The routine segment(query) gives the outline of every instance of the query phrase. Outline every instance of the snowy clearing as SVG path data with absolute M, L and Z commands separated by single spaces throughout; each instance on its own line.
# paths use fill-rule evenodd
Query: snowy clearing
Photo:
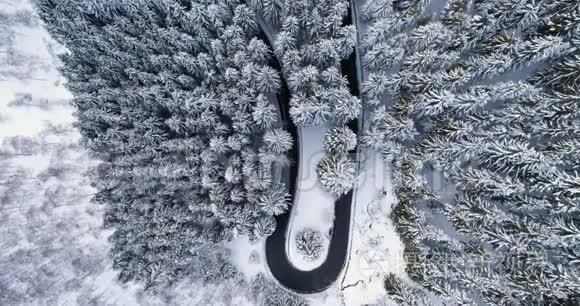
M 76 254 L 76 250 L 90 258 L 102 256 L 96 269 L 104 265 L 109 268 L 85 277 L 77 290 L 64 290 L 61 283 L 52 283 L 53 292 L 42 297 L 29 297 L 43 304 L 78 305 L 87 291 L 110 304 L 123 305 L 135 305 L 137 286 L 121 285 L 117 279 L 117 273 L 110 269 L 110 261 L 106 257 L 108 247 L 107 238 L 111 232 L 101 229 L 102 217 L 100 208 L 89 204 L 90 195 L 94 192 L 83 175 L 85 170 L 94 163 L 84 150 L 75 148 L 81 136 L 71 127 L 74 121 L 73 109 L 67 102 L 72 96 L 64 87 L 55 64 L 54 52 L 61 51 L 41 26 L 19 28 L 14 47 L 19 51 L 39 59 L 43 64 L 26 80 L 11 79 L 0 81 L 0 142 L 10 168 L 19 171 L 26 171 L 26 178 L 36 179 L 58 167 L 66 169 L 79 169 L 67 172 L 64 178 L 50 177 L 34 190 L 30 190 L 26 197 L 16 201 L 17 207 L 2 207 L 0 214 L 3 218 L 2 228 L 3 238 L 11 234 L 19 238 L 19 244 L 12 244 L 8 240 L 0 260 L 0 265 L 18 251 L 33 254 L 40 252 L 49 252 L 39 236 L 50 235 L 64 239 L 71 236 L 75 239 L 74 243 L 66 245 L 53 241 L 49 248 L 64 254 Z M 60 282 L 72 281 L 68 265 L 76 260 L 84 259 L 69 256 L 56 263 Z M 0 4 L 3 13 L 18 9 L 31 9 L 28 1 L 9 1 Z M 20 151 L 29 149 L 25 143 L 20 147 L 11 146 L 15 139 L 38 142 L 41 150 L 20 155 Z M 11 104 L 22 94 L 30 95 L 31 101 L 45 103 L 45 107 L 26 105 L 17 106 Z M 63 232 L 39 233 L 37 237 L 29 236 L 30 232 L 59 230 L 62 221 L 68 224 Z M 16 292 L 22 290 L 31 284 L 13 280 Z M 47 206 L 50 200 L 46 194 L 55 192 L 59 201 L 52 206 Z M 45 269 L 52 269 L 53 260 L 49 257 L 34 259 L 45 260 Z M 12 266 L 12 271 L 24 271 L 25 265 Z M 53 149 L 71 148 L 61 152 Z M 40 208 L 45 214 L 36 214 Z M 24 214 L 35 212 L 33 217 Z M 28 188 L 22 184 L 19 188 Z M 43 284 L 35 283 L 39 288 Z M 76 232 L 69 232 L 72 227 Z M 12 277 L 9 272 L 6 277 Z
M 264 249 L 264 240 L 256 241 L 250 241 L 247 236 L 241 236 L 234 239 L 227 244 L 227 246 L 231 251 L 231 260 L 238 270 L 244 277 L 246 281 L 249 281 L 259 273 L 263 273 L 266 275 L 267 271 L 267 267 Z

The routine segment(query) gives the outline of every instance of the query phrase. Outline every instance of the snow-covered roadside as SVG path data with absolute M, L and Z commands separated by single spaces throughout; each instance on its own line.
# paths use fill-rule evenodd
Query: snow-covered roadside
M 35 58 L 39 63 L 38 68 L 25 79 L 8 78 L 0 81 L 0 145 L 3 155 L 0 159 L 3 163 L 2 178 L 14 179 L 13 174 L 18 172 L 25 181 L 0 192 L 9 196 L 0 210 L 0 230 L 2 234 L 0 267 L 11 267 L 1 273 L 0 285 L 10 284 L 3 293 L 0 288 L 0 301 L 7 297 L 8 304 L 24 302 L 33 304 L 74 305 L 82 304 L 87 299 L 97 299 L 111 305 L 137 305 L 136 293 L 140 289 L 136 286 L 120 284 L 107 256 L 108 249 L 107 238 L 112 232 L 102 229 L 101 208 L 89 203 L 93 190 L 83 173 L 96 162 L 88 156 L 87 152 L 78 146 L 80 135 L 72 126 L 74 121 L 73 109 L 68 103 L 72 96 L 63 85 L 55 64 L 55 52 L 61 51 L 42 26 L 18 27 L 13 47 L 16 51 Z M 27 1 L 1 1 L 0 12 L 8 14 L 21 10 L 31 10 L 33 6 Z M 78 263 L 95 261 L 89 268 L 93 273 L 86 274 L 79 282 L 74 268 Z M 27 273 L 39 277 L 28 281 L 15 275 Z M 74 288 L 64 288 L 66 282 L 78 282 Z M 24 262 L 14 262 L 21 253 Z M 30 266 L 28 260 L 43 266 Z M 14 199 L 22 192 L 26 192 L 26 196 Z M 17 237 L 17 243 L 11 243 L 11 237 Z M 16 99 L 24 102 L 15 104 Z
M 390 181 L 390 170 L 379 155 L 373 152 L 362 151 L 367 155 L 361 156 L 360 174 L 358 178 L 354 204 L 352 208 L 352 219 L 348 262 L 335 284 L 323 292 L 304 296 L 310 301 L 311 305 L 326 306 L 346 305 L 350 306 L 375 305 L 397 305 L 387 295 L 384 286 L 385 275 L 392 273 L 407 280 L 403 255 L 403 245 L 389 217 L 392 208 L 396 200 Z
M 342 292 L 346 305 L 358 305 L 371 304 L 385 300 L 384 277 L 391 272 L 404 278 L 405 266 L 403 255 L 403 245 L 389 217 L 390 212 L 396 200 L 392 188 L 389 175 L 390 170 L 379 155 L 373 152 L 365 152 L 365 156 L 361 156 L 361 170 L 357 184 L 357 190 L 353 212 L 353 222 L 351 233 L 350 254 L 347 266 L 340 280 Z
M 324 135 L 327 129 L 323 127 L 305 127 L 298 130 L 299 136 L 301 140 L 300 167 L 296 195 L 289 221 L 289 227 L 286 235 L 287 247 L 286 251 L 290 262 L 298 269 L 307 271 L 312 270 L 321 265 L 326 259 L 329 241 L 330 233 L 334 218 L 334 203 L 336 199 L 333 195 L 323 190 L 318 180 L 316 172 L 316 167 L 318 163 L 324 156 Z M 298 251 L 296 247 L 296 236 L 299 231 L 307 227 L 319 231 L 322 235 L 323 251 L 321 255 L 318 259 L 311 261 L 306 261 Z
M 403 254 L 404 247 L 393 225 L 389 215 L 396 202 L 396 198 L 390 180 L 390 169 L 379 154 L 359 147 L 359 171 L 351 214 L 352 219 L 350 235 L 349 254 L 346 265 L 335 285 L 326 293 L 339 292 L 342 305 L 397 305 L 387 297 L 384 285 L 384 279 L 387 274 L 392 273 L 406 279 L 405 264 Z M 368 27 L 359 14 L 365 0 L 350 0 L 351 8 L 357 28 L 358 40 L 366 33 Z M 362 49 L 357 48 L 357 60 L 359 69 L 356 74 L 361 85 L 368 78 L 368 72 L 362 68 Z M 360 128 L 364 130 L 368 116 L 368 109 L 363 109 L 361 124 Z M 322 296 L 312 297 L 315 301 L 320 302 L 324 300 Z

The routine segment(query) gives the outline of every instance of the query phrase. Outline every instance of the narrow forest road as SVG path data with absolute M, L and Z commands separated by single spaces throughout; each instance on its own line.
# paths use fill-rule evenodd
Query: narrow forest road
M 351 226 L 351 210 L 353 199 L 353 190 L 337 199 L 334 206 L 335 215 L 332 235 L 330 239 L 328 254 L 325 262 L 314 270 L 302 271 L 293 266 L 286 255 L 286 237 L 293 203 L 295 199 L 298 174 L 300 140 L 299 140 L 296 127 L 289 116 L 290 103 L 290 95 L 286 82 L 282 76 L 280 63 L 274 57 L 271 62 L 272 66 L 279 71 L 282 78 L 281 91 L 278 97 L 281 113 L 287 129 L 293 136 L 296 142 L 289 156 L 293 162 L 289 170 L 289 189 L 291 193 L 291 204 L 289 210 L 276 217 L 277 226 L 275 231 L 266 241 L 266 259 L 271 273 L 281 284 L 289 289 L 299 293 L 314 293 L 323 291 L 335 282 L 345 266 L 349 251 L 349 233 Z M 351 94 L 359 97 L 359 83 L 357 75 L 357 58 L 356 49 L 349 58 L 341 62 L 342 73 L 347 77 Z M 270 28 L 262 24 L 260 36 L 269 46 L 272 51 L 272 45 L 275 35 Z M 359 120 L 352 120 L 348 125 L 355 133 L 359 134 Z M 345 20 L 343 24 L 348 25 L 352 24 L 352 16 L 350 8 Z M 357 146 L 355 152 L 359 151 Z

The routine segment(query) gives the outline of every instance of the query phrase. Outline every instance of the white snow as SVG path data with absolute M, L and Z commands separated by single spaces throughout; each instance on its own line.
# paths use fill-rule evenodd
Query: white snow
M 259 273 L 267 274 L 267 266 L 264 248 L 265 240 L 255 241 L 250 241 L 247 236 L 243 235 L 234 239 L 227 244 L 228 249 L 231 251 L 231 261 L 248 282 Z M 253 262 L 249 259 L 253 254 L 257 254 L 259 260 Z
M 345 304 L 342 298 L 340 289 L 338 285 L 333 285 L 326 290 L 320 293 L 308 295 L 304 297 L 309 301 L 309 305 L 318 306 L 334 306 L 343 305 L 350 306 L 349 304 Z
M 361 305 L 377 303 L 385 299 L 384 278 L 389 272 L 404 277 L 405 273 L 405 265 L 403 255 L 403 246 L 389 217 L 395 198 L 389 178 L 390 170 L 379 155 L 373 152 L 366 152 L 361 158 L 361 170 L 357 184 L 353 214 L 354 222 L 352 226 L 349 261 L 341 280 L 342 292 L 346 305 Z
M 10 107 L 9 103 L 20 93 L 32 94 L 33 99 L 46 99 L 51 102 L 71 99 L 71 95 L 61 84 L 59 75 L 47 46 L 54 43 L 43 28 L 19 28 L 15 47 L 24 53 L 35 55 L 43 61 L 44 65 L 30 79 L 21 81 L 12 79 L 0 81 L 0 132 L 0 143 L 11 136 L 31 137 L 57 147 L 79 142 L 79 134 L 72 130 L 61 136 L 52 135 L 46 136 L 42 134 L 49 124 L 63 126 L 69 130 L 74 121 L 72 106 L 59 102 L 46 109 L 28 106 Z M 94 191 L 88 184 L 85 177 L 71 173 L 64 180 L 49 179 L 44 185 L 47 191 L 53 188 L 64 188 L 66 197 L 65 202 L 57 204 L 50 213 L 50 218 L 40 225 L 54 231 L 56 223 L 65 220 L 75 222 L 77 233 L 54 233 L 55 236 L 75 235 L 77 246 L 61 246 L 65 248 L 73 248 L 83 246 L 90 250 L 96 250 L 91 256 L 102 254 L 104 261 L 107 251 L 107 236 L 111 233 L 100 229 L 102 217 L 97 208 L 89 203 L 90 196 Z M 82 149 L 63 156 L 59 161 L 57 153 L 43 153 L 26 156 L 15 156 L 8 159 L 11 167 L 28 171 L 27 177 L 35 177 L 55 164 L 71 163 L 81 168 L 88 168 L 93 162 Z M 133 290 L 128 290 L 116 280 L 116 273 L 109 269 L 96 274 L 86 277 L 81 286 L 91 287 L 97 295 L 109 296 L 111 303 L 126 305 L 136 304 Z M 2 215 L 9 216 L 4 226 L 14 233 L 19 230 L 26 231 L 39 225 L 31 223 L 37 220 L 22 216 L 29 209 L 43 205 L 43 194 L 39 191 L 33 190 L 29 196 L 19 203 L 18 208 L 12 211 L 2 211 Z M 26 237 L 22 237 L 20 243 L 11 250 L 6 250 L 3 255 L 6 256 L 20 249 L 35 249 L 43 246 L 29 242 Z M 60 305 L 78 305 L 77 294 L 71 293 L 55 297 Z M 0 9 L 6 12 L 16 8 L 28 8 L 31 4 L 21 1 L 2 2 Z M 60 271 L 65 281 L 70 271 Z M 45 259 L 50 262 L 50 258 Z
M 370 304 L 387 305 L 397 305 L 389 299 L 384 288 L 384 278 L 389 273 L 393 273 L 403 278 L 407 278 L 405 271 L 405 264 L 403 256 L 403 245 L 390 219 L 389 215 L 396 200 L 390 181 L 390 169 L 377 153 L 364 151 L 360 159 L 360 170 L 355 191 L 352 212 L 353 221 L 351 231 L 348 263 L 335 284 L 323 292 L 317 294 L 305 295 L 312 305 L 330 306 L 339 305 L 366 305 Z M 316 182 L 316 176 L 313 172 L 312 177 L 313 181 L 306 175 L 300 175 L 314 188 L 305 190 L 309 197 L 319 195 L 328 199 L 326 210 L 314 205 L 306 207 L 301 201 L 296 201 L 296 211 L 291 220 L 291 230 L 308 226 L 322 230 L 330 228 L 333 218 L 333 198 L 320 189 Z M 296 250 L 290 247 L 290 256 L 295 255 L 298 259 L 289 257 L 297 268 L 306 267 L 315 267 L 313 263 L 301 261 Z M 320 140 L 323 133 L 312 128 L 308 131 L 311 142 L 316 139 Z M 314 152 L 312 143 L 304 148 L 310 155 Z M 294 243 L 292 239 L 287 241 L 291 247 Z
M 33 136 L 40 132 L 48 122 L 69 125 L 73 122 L 72 108 L 65 105 L 57 105 L 49 111 L 40 111 L 35 108 L 23 107 L 8 107 L 7 105 L 14 99 L 16 94 L 21 93 L 30 93 L 33 98 L 46 98 L 52 100 L 70 99 L 72 96 L 60 83 L 60 77 L 55 67 L 47 63 L 46 67 L 40 70 L 34 75 L 32 79 L 22 82 L 15 80 L 0 81 L 0 91 L 2 94 L 0 97 L 0 122 L 3 127 L 0 131 L 0 142 L 4 137 L 17 135 L 24 136 Z M 16 41 L 16 49 L 23 50 L 27 54 L 33 54 L 39 58 L 48 60 L 51 56 L 45 43 L 54 43 L 43 28 L 37 28 L 23 28 L 17 32 L 21 34 Z
M 312 270 L 321 265 L 326 259 L 329 241 L 329 232 L 332 226 L 334 219 L 334 203 L 336 199 L 333 195 L 323 190 L 318 180 L 316 172 L 316 167 L 318 163 L 324 156 L 324 135 L 328 129 L 324 127 L 305 127 L 298 130 L 300 142 L 300 154 L 299 175 L 296 194 L 289 222 L 289 227 L 287 233 L 287 254 L 290 262 L 298 269 L 306 271 Z M 311 261 L 307 261 L 303 259 L 302 255 L 297 252 L 295 240 L 297 232 L 307 227 L 318 231 L 322 234 L 324 250 L 318 259 Z

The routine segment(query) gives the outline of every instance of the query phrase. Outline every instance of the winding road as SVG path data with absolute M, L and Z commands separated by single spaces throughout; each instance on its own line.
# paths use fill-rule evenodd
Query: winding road
M 335 215 L 332 234 L 327 257 L 324 263 L 312 271 L 302 271 L 293 266 L 286 255 L 286 233 L 288 229 L 292 206 L 284 213 L 276 217 L 277 226 L 275 231 L 266 241 L 266 260 L 272 275 L 284 286 L 293 291 L 300 293 L 314 293 L 323 291 L 333 284 L 338 278 L 346 263 L 349 250 L 349 235 L 351 219 L 351 209 L 353 202 L 353 190 L 336 200 L 334 209 Z M 282 76 L 281 90 L 278 96 L 282 118 L 288 131 L 292 134 L 296 142 L 289 156 L 293 162 L 289 169 L 289 190 L 291 190 L 291 204 L 295 199 L 298 175 L 299 155 L 299 139 L 296 127 L 289 116 L 289 108 L 290 94 L 286 82 Z M 341 62 L 342 73 L 347 77 L 351 94 L 359 97 L 359 87 L 357 75 L 357 58 L 356 49 L 351 56 Z M 272 31 L 262 24 L 261 38 L 272 48 L 273 36 Z M 352 120 L 348 125 L 358 135 L 359 127 L 359 120 Z M 270 64 L 281 73 L 281 66 L 277 59 L 273 57 Z M 351 9 L 344 21 L 345 26 L 353 23 Z

